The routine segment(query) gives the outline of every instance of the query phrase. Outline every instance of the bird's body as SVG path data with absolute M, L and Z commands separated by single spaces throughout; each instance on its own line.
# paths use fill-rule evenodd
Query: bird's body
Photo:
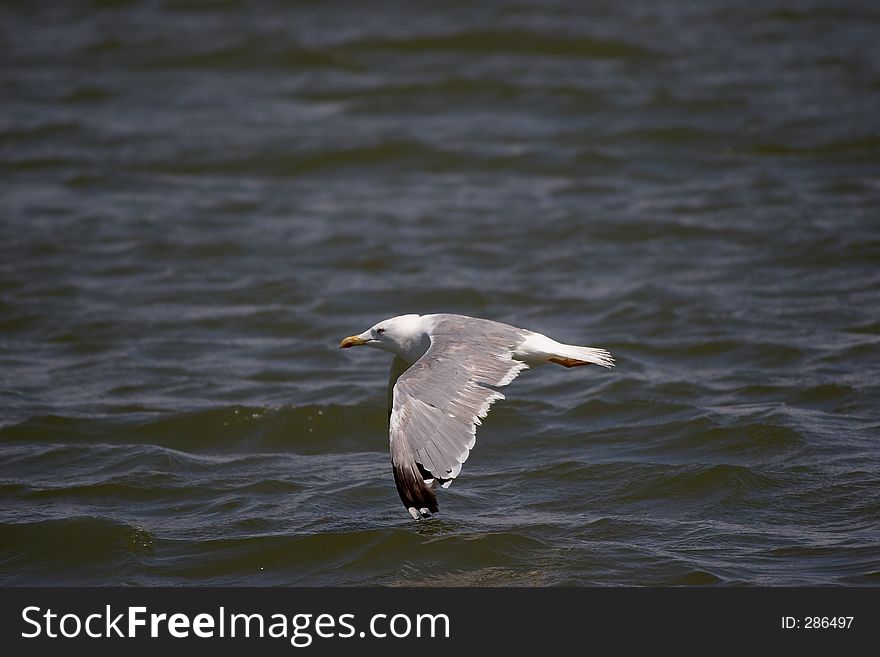
M 438 482 L 445 488 L 457 477 L 475 442 L 476 429 L 494 401 L 505 398 L 497 389 L 508 384 L 524 369 L 550 363 L 571 367 L 593 364 L 609 368 L 614 364 L 610 354 L 602 349 L 562 344 L 542 334 L 493 321 L 452 314 L 404 315 L 379 322 L 362 334 L 345 338 L 340 347 L 365 345 L 391 352 L 394 356 L 388 387 L 390 444 L 394 477 L 401 499 L 415 520 L 439 511 L 434 490 Z

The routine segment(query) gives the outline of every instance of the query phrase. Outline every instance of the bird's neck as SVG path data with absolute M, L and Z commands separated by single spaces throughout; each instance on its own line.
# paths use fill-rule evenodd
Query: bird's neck
M 412 330 L 407 332 L 398 343 L 395 353 L 401 358 L 410 364 L 414 363 L 426 352 L 430 345 L 430 337 L 428 331 L 417 321 L 413 321 Z

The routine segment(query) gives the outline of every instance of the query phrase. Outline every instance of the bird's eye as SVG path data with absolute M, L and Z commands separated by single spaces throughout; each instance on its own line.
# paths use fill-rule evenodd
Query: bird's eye
M 380 335 L 385 333 L 385 329 L 383 328 L 377 328 L 377 334 L 381 334 Z

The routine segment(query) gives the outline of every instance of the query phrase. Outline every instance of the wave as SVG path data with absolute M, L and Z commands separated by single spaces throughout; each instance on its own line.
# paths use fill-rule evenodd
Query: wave
M 366 403 L 359 405 L 315 405 L 272 407 L 239 405 L 182 412 L 157 412 L 132 415 L 91 417 L 47 415 L 35 416 L 19 422 L 0 427 L 0 443 L 24 442 L 33 444 L 64 443 L 151 444 L 168 447 L 185 452 L 209 450 L 222 453 L 241 451 L 283 451 L 311 454 L 352 451 L 359 452 L 374 443 L 383 447 L 387 426 L 387 415 L 382 404 Z
M 97 516 L 74 516 L 68 518 L 21 522 L 0 522 L 0 581 L 5 585 L 69 585 L 125 583 L 129 573 L 142 559 L 152 555 L 154 536 L 140 525 Z
M 620 39 L 611 39 L 579 35 L 569 36 L 562 34 L 545 34 L 538 31 L 518 29 L 478 29 L 438 34 L 421 34 L 413 37 L 364 39 L 347 44 L 352 49 L 378 49 L 409 52 L 427 52 L 434 51 L 475 53 L 497 52 L 565 57 L 579 57 L 601 59 L 652 59 L 661 58 L 663 54 L 645 46 Z
M 317 172 L 327 169 L 347 169 L 374 168 L 389 164 L 405 164 L 413 168 L 426 167 L 433 170 L 455 168 L 466 164 L 468 156 L 438 149 L 419 141 L 398 139 L 360 146 L 327 148 L 313 152 L 269 151 L 262 149 L 250 155 L 231 158 L 228 153 L 211 153 L 209 158 L 199 159 L 176 152 L 172 153 L 174 158 L 155 160 L 145 167 L 151 170 L 182 175 L 226 174 L 260 174 L 266 176 L 286 177 Z
M 878 139 L 876 135 L 869 134 L 858 137 L 849 137 L 835 140 L 815 141 L 811 143 L 798 143 L 778 141 L 759 142 L 748 147 L 747 152 L 758 156 L 779 157 L 824 157 L 828 158 L 837 157 L 850 159 L 858 161 L 877 162 L 880 158 L 878 154 Z

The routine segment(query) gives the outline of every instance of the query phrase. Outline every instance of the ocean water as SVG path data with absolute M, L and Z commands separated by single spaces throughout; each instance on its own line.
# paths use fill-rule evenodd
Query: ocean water
M 451 2 L 433 8 L 409 3 L 126 1 L 20 2 L 0 7 L 0 585 L 877 585 L 880 572 L 880 10 L 872 2 Z M 550 368 L 524 372 L 489 415 L 459 479 L 439 496 L 441 514 L 416 524 L 398 501 L 389 465 L 385 394 L 389 357 L 371 350 L 338 350 L 338 339 L 405 312 L 454 312 L 490 318 L 614 352 L 615 370 Z

